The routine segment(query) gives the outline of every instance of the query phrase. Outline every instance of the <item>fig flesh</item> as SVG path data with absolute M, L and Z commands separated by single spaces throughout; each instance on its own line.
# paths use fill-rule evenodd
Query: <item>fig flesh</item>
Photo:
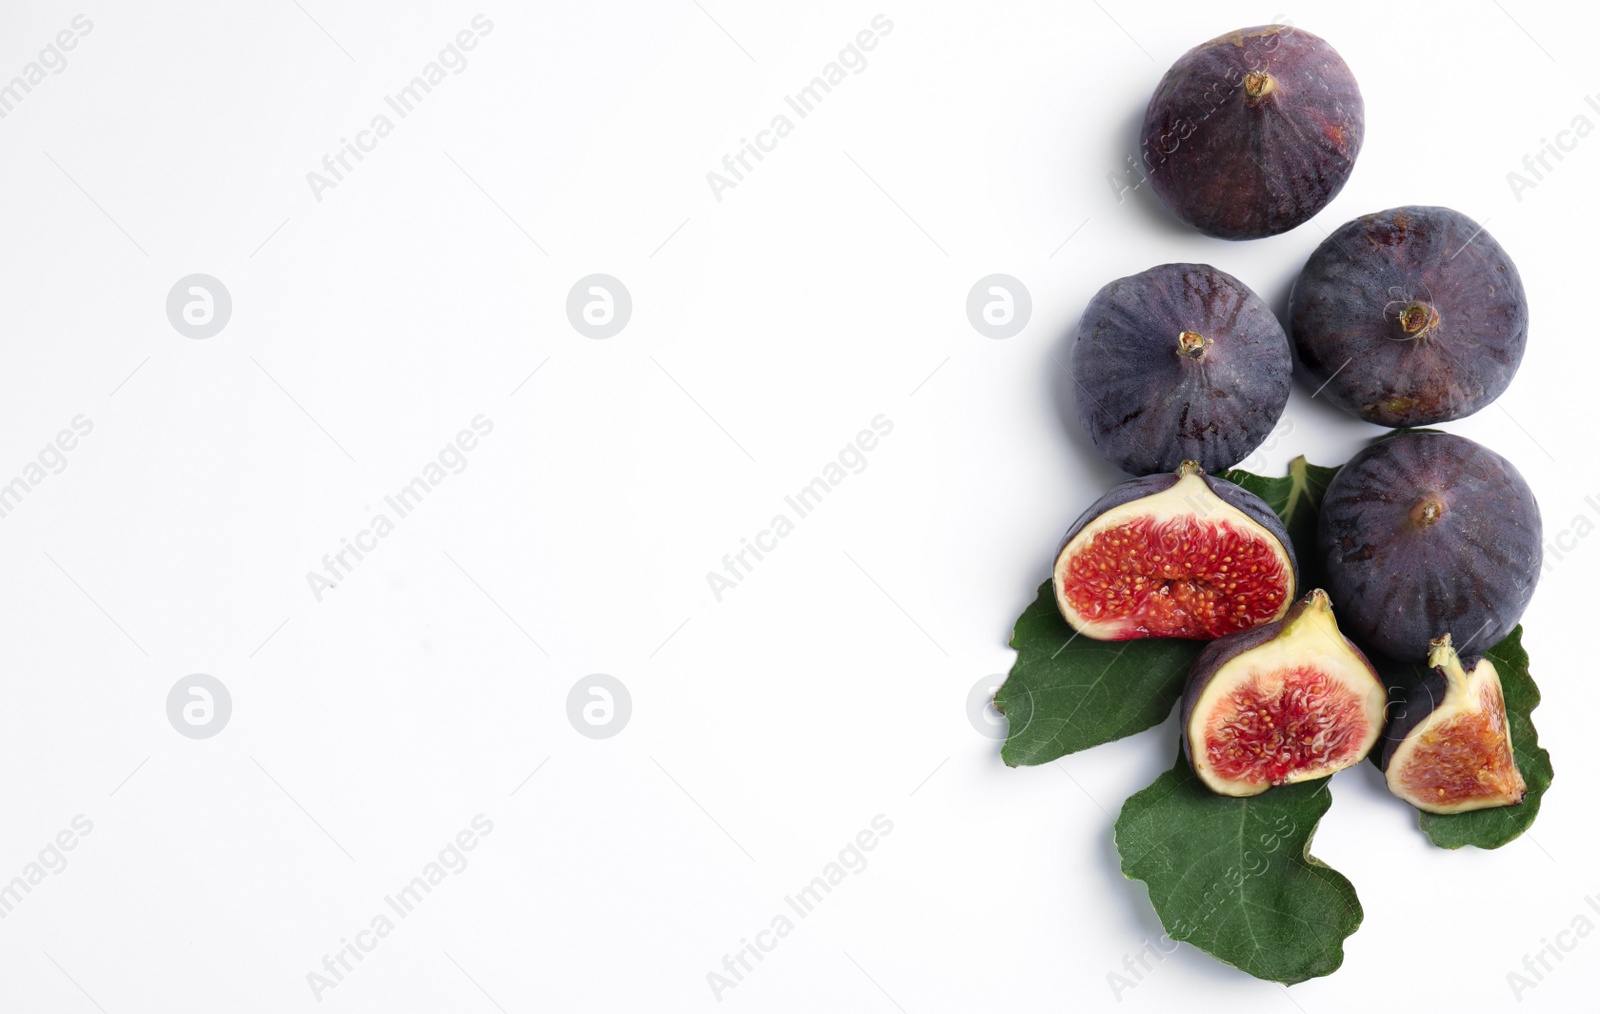
M 1320 37 L 1287 25 L 1270 25 L 1237 30 L 1189 50 L 1167 71 L 1148 103 L 1141 134 L 1143 163 L 1155 193 L 1179 219 L 1209 235 L 1232 240 L 1259 238 L 1288 231 L 1311 218 L 1336 196 L 1349 178 L 1364 138 L 1364 105 L 1356 80 L 1336 51 Z
M 1238 464 L 1268 436 L 1282 415 L 1292 387 L 1293 358 L 1282 326 L 1262 298 L 1230 274 L 1204 264 L 1165 264 L 1113 281 L 1101 288 L 1084 311 L 1074 345 L 1072 371 L 1080 421 L 1102 455 L 1134 476 L 1171 471 L 1190 458 L 1211 472 Z
M 1542 558 L 1542 526 L 1538 506 L 1525 480 L 1506 459 L 1466 438 L 1446 433 L 1412 432 L 1388 437 L 1358 453 L 1332 480 L 1322 502 L 1316 542 L 1326 567 L 1328 589 L 1339 604 L 1347 628 L 1363 645 L 1400 660 L 1422 660 L 1422 649 L 1439 630 L 1455 631 L 1459 651 L 1470 652 L 1497 644 L 1519 622 L 1537 584 Z
M 1487 406 L 1507 388 L 1523 357 L 1528 331 L 1528 307 L 1520 276 L 1506 251 L 1474 220 L 1449 208 L 1407 205 L 1364 216 L 1342 225 L 1319 245 L 1292 286 L 1288 313 L 1295 353 L 1325 398 L 1369 422 L 1391 427 L 1416 427 L 1461 418 Z
M 1405 695 L 1387 733 L 1383 762 L 1389 790 L 1424 812 L 1447 814 L 1518 804 L 1526 797 L 1527 785 L 1516 764 L 1501 683 L 1496 667 L 1486 658 L 1460 659 L 1447 632 L 1430 643 L 1429 665 L 1432 669 L 1420 686 Z
M 1321 778 L 1361 761 L 1371 751 L 1382 731 L 1387 698 L 1385 684 L 1359 649 L 1339 632 L 1328 595 L 1319 588 L 1294 605 L 1281 620 L 1214 640 L 1197 658 L 1187 682 L 1181 710 L 1185 752 L 1198 778 L 1217 794 L 1239 797 L 1256 795 L 1274 786 Z
M 1121 483 L 1085 511 L 1067 533 L 1053 567 L 1053 585 L 1061 615 L 1082 635 L 1101 640 L 1167 637 L 1207 640 L 1281 618 L 1291 605 L 1296 579 L 1296 564 L 1286 530 L 1272 509 L 1256 495 L 1226 480 L 1206 475 L 1196 462 L 1186 460 L 1175 473 L 1132 479 Z

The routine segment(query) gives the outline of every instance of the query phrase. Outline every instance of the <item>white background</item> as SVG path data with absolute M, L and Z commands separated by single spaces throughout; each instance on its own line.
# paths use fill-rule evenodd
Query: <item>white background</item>
M 0 17 L 0 81 L 20 72 L 81 11 L 94 28 L 0 123 L 4 292 L 0 483 L 10 481 L 79 413 L 95 428 L 0 524 L 0 637 L 6 661 L 0 744 L 0 881 L 17 875 L 79 813 L 94 830 L 0 922 L 0 974 L 8 1009 L 61 1011 L 534 1010 L 1336 1010 L 1512 1004 L 1506 974 L 1573 921 L 1600 886 L 1591 858 L 1599 696 L 1584 643 L 1600 542 L 1583 539 L 1546 573 L 1525 623 L 1557 778 L 1533 833 L 1493 853 L 1433 849 L 1368 764 L 1341 775 L 1313 851 L 1357 885 L 1367 915 L 1337 974 L 1284 991 L 1184 946 L 1119 997 L 1107 976 L 1161 931 L 1141 885 L 1120 876 L 1110 830 L 1120 804 L 1172 762 L 1174 725 L 1036 769 L 1007 769 L 965 710 L 970 688 L 1012 663 L 1006 640 L 1068 522 L 1118 477 L 1078 433 L 1059 367 L 1082 305 L 1103 282 L 1163 261 L 1207 261 L 1240 276 L 1281 311 L 1294 274 L 1327 231 L 1353 216 L 1405 203 L 1448 204 L 1484 222 L 1520 264 L 1533 312 L 1522 373 L 1496 405 L 1448 427 L 1510 456 L 1536 489 L 1552 538 L 1593 508 L 1593 237 L 1600 228 L 1600 138 L 1586 139 L 1519 201 L 1506 175 L 1588 107 L 1598 15 L 1528 3 L 1291 5 L 1082 3 L 740 5 L 719 0 L 547 5 L 266 0 L 255 4 L 10 5 Z M 1287 19 L 1330 40 L 1353 68 L 1367 100 L 1367 139 L 1349 186 L 1315 222 L 1270 240 L 1228 244 L 1179 228 L 1143 189 L 1118 200 L 1113 187 L 1156 79 L 1186 48 L 1232 28 Z M 705 178 L 881 12 L 894 24 L 868 61 L 719 202 Z M 495 428 L 447 481 L 319 602 L 306 579 L 480 412 Z M 895 428 L 845 482 L 719 603 L 706 579 L 880 412 Z M 319 202 L 306 178 L 481 12 L 494 27 L 453 74 Z M 719 1002 L 706 979 L 880 813 L 893 825 L 868 860 Z M 494 824 L 469 859 L 320 1001 L 306 979 L 480 813 Z M 1262 469 L 1343 461 L 1376 432 L 1298 390 Z M 1007 341 L 979 336 L 963 310 L 968 288 L 992 272 L 1015 274 L 1032 292 L 1032 322 Z M 232 292 L 232 320 L 207 341 L 180 336 L 164 313 L 167 290 L 193 271 L 214 275 Z M 168 689 L 189 673 L 213 674 L 231 691 L 232 721 L 210 740 L 179 736 L 165 714 Z M 623 280 L 635 309 L 616 338 L 586 339 L 566 319 L 567 290 L 595 271 Z M 631 693 L 632 719 L 614 739 L 582 737 L 567 719 L 568 690 L 592 672 L 614 675 Z M 1600 938 L 1589 937 L 1521 1001 L 1529 1009 L 1568 1010 L 1600 986 Z

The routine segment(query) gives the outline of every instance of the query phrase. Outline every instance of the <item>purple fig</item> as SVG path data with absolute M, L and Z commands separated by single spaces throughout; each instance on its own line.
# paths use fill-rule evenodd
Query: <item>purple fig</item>
M 1420 659 L 1436 631 L 1453 630 L 1464 653 L 1492 645 L 1504 638 L 1520 620 L 1537 584 L 1542 556 L 1542 526 L 1538 506 L 1525 480 L 1505 458 L 1465 438 L 1445 433 L 1413 432 L 1391 436 L 1363 450 L 1338 472 L 1325 493 L 1318 524 L 1317 545 L 1324 558 L 1328 588 L 1338 602 L 1347 628 L 1365 645 L 1399 660 Z
M 1102 640 L 1165 637 L 1205 640 L 1279 619 L 1289 608 L 1295 587 L 1297 568 L 1286 530 L 1270 507 L 1252 493 L 1226 480 L 1205 475 L 1196 463 L 1188 460 L 1175 473 L 1125 480 L 1088 508 L 1068 531 L 1054 564 L 1053 581 L 1058 606 L 1065 620 L 1085 636 Z
M 1294 605 L 1282 619 L 1215 640 L 1204 649 L 1191 668 L 1182 703 L 1181 724 L 1185 751 L 1198 778 L 1217 794 L 1250 797 L 1275 786 L 1324 777 L 1361 761 L 1375 745 L 1383 727 L 1387 698 L 1386 686 L 1361 651 L 1339 631 L 1328 595 L 1318 588 Z
M 1183 460 L 1195 460 L 1207 471 L 1221 471 L 1241 461 L 1265 439 L 1280 418 L 1291 391 L 1293 362 L 1284 330 L 1266 303 L 1238 279 L 1207 264 L 1166 264 L 1108 283 L 1092 299 L 1083 315 L 1074 347 L 1072 369 L 1080 421 L 1098 449 L 1113 463 L 1135 475 L 1174 471 Z
M 1306 222 L 1328 204 L 1345 185 L 1363 143 L 1364 109 L 1361 93 L 1348 67 L 1329 44 L 1308 32 L 1282 24 L 1237 30 L 1189 50 L 1167 71 L 1149 102 L 1143 122 L 1142 146 L 1145 168 L 1155 193 L 1179 219 L 1211 236 L 1234 240 L 1259 238 L 1284 232 Z
M 1503 248 L 1472 219 L 1446 207 L 1399 207 L 1359 218 L 1340 227 L 1317 248 L 1292 287 L 1289 312 L 1295 353 L 1325 398 L 1365 420 L 1385 426 L 1413 427 L 1462 418 L 1487 405 L 1506 389 L 1522 360 L 1528 332 L 1528 306 L 1518 271 Z
M 1448 632 L 1430 642 L 1429 666 L 1432 670 L 1418 687 L 1405 695 L 1386 735 L 1383 763 L 1388 787 L 1396 795 L 1423 811 L 1446 814 L 1518 804 L 1525 798 L 1528 786 L 1516 765 L 1499 673 L 1487 658 L 1459 659 Z

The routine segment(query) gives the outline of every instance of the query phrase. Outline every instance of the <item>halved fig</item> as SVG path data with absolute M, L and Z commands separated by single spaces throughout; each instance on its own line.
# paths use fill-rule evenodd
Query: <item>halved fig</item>
M 1382 730 L 1387 699 L 1386 686 L 1361 651 L 1339 632 L 1327 593 L 1318 588 L 1294 605 L 1283 619 L 1216 640 L 1202 651 L 1190 672 L 1181 709 L 1185 751 L 1198 778 L 1212 790 L 1226 796 L 1254 796 L 1273 786 L 1320 778 L 1361 761 L 1375 745 Z
M 1296 580 L 1296 563 L 1286 530 L 1272 509 L 1257 496 L 1229 481 L 1206 475 L 1195 461 L 1184 461 L 1176 472 L 1134 479 L 1119 484 L 1084 512 L 1067 533 L 1054 563 L 1053 584 L 1062 616 L 1083 635 L 1102 640 L 1166 637 L 1207 640 L 1281 618 L 1291 606 Z
M 1522 803 L 1528 788 L 1516 764 L 1499 673 L 1487 658 L 1459 659 L 1448 632 L 1430 642 L 1429 666 L 1433 669 L 1416 689 L 1405 694 L 1386 737 L 1383 764 L 1390 791 L 1418 808 L 1431 813 L 1448 814 Z

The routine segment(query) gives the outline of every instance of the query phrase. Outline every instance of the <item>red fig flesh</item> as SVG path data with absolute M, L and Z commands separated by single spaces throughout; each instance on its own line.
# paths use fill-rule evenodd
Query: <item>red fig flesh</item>
M 1202 652 L 1191 671 L 1183 703 L 1184 746 L 1197 776 L 1213 791 L 1228 796 L 1252 796 L 1273 786 L 1320 778 L 1359 762 L 1371 751 L 1382 730 L 1387 698 L 1385 685 L 1362 653 L 1338 631 L 1328 596 L 1318 588 L 1294 606 L 1282 620 L 1216 640 Z
M 1054 566 L 1054 584 L 1061 615 L 1083 635 L 1101 640 L 1170 637 L 1207 640 L 1278 619 L 1289 609 L 1295 585 L 1295 562 L 1280 520 L 1262 500 L 1235 484 L 1205 474 L 1195 462 L 1187 461 L 1173 474 L 1150 476 L 1121 483 L 1086 512 L 1069 532 Z
M 1464 666 L 1447 633 L 1431 642 L 1429 661 L 1435 675 L 1406 701 L 1405 710 L 1396 717 L 1385 753 L 1386 780 L 1391 791 L 1417 808 L 1431 813 L 1446 814 L 1517 804 L 1526 796 L 1527 787 L 1515 761 L 1499 673 L 1488 659 L 1470 659 Z

